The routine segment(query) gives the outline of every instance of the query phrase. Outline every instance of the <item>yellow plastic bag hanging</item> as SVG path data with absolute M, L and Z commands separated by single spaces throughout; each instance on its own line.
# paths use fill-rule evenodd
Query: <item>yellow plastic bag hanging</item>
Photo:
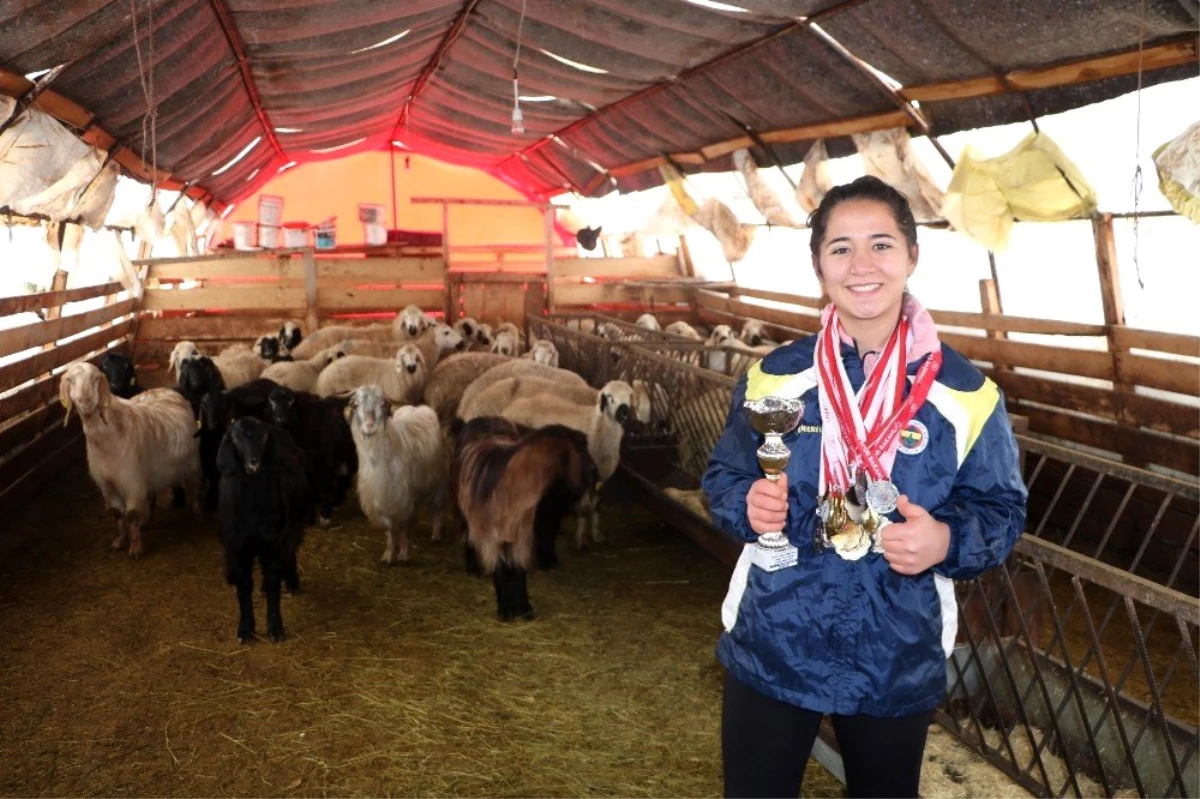
M 1178 137 L 1156 149 L 1153 158 L 1159 178 L 1159 188 L 1176 212 L 1188 218 L 1195 224 L 1200 224 L 1200 121 L 1193 124 Z
M 985 160 L 969 145 L 959 159 L 942 205 L 942 214 L 953 227 L 989 249 L 999 252 L 1007 249 L 1012 224 L 1015 219 L 1030 221 L 1058 221 L 1086 216 L 1096 210 L 1095 192 L 1078 169 L 1045 133 L 1032 133 L 1008 154 Z

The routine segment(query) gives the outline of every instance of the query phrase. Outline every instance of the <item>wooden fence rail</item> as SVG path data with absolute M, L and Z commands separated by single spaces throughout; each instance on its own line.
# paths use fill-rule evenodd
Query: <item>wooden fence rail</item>
M 63 409 L 58 402 L 60 374 L 71 362 L 82 359 L 98 364 L 104 353 L 114 347 L 127 348 L 137 301 L 126 297 L 121 283 L 113 282 L 94 286 L 49 291 L 24 296 L 0 298 L 0 318 L 31 312 L 39 313 L 41 319 L 0 330 L 0 357 L 9 361 L 0 367 L 0 518 L 63 468 L 83 456 L 82 434 L 77 418 L 63 426 Z M 88 300 L 102 301 L 106 304 L 92 310 L 63 314 L 64 305 Z

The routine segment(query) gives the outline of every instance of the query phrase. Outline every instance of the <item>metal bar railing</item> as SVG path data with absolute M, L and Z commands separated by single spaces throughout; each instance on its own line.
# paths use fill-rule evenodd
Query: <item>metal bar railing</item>
M 947 665 L 947 702 L 936 714 L 937 721 L 1028 790 L 1043 796 L 1091 795 L 1192 796 L 1198 792 L 1200 663 L 1200 600 L 1196 586 L 1200 488 L 1185 481 L 1121 464 L 1034 438 L 1017 437 L 1028 458 L 1027 482 L 1031 495 L 1027 532 L 1017 543 L 1008 563 L 979 579 L 956 584 L 961 636 Z M 597 386 L 610 379 L 641 380 L 651 385 L 652 415 L 662 421 L 657 432 L 627 431 L 628 446 L 665 448 L 675 458 L 674 474 L 696 489 L 712 449 L 723 430 L 736 380 L 679 357 L 694 347 L 628 331 L 624 323 L 610 329 L 631 337 L 621 340 L 570 329 L 555 319 L 529 318 L 530 331 L 558 345 L 562 364 Z M 589 325 L 603 332 L 610 321 L 596 315 Z

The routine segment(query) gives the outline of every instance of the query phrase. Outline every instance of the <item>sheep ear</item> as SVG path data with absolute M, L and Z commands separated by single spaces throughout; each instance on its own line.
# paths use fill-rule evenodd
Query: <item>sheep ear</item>
M 220 474 L 224 476 L 232 476 L 237 473 L 241 466 L 236 446 L 233 444 L 231 432 L 227 432 L 220 443 L 216 459 L 216 465 Z
M 607 393 L 601 392 L 600 397 L 600 410 L 602 413 L 606 410 L 608 402 L 608 398 Z

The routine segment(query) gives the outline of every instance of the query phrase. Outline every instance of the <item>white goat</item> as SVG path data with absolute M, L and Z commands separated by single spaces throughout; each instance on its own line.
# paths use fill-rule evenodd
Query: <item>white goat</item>
M 115 550 L 127 547 L 131 557 L 138 558 L 143 552 L 142 527 L 148 519 L 155 495 L 162 489 L 177 485 L 184 486 L 195 512 L 199 512 L 200 478 L 199 439 L 195 437 L 195 422 L 189 402 L 173 389 L 152 389 L 127 400 L 112 395 L 106 378 L 93 364 L 84 362 L 73 364 L 63 373 L 60 384 L 60 399 L 66 409 L 64 425 L 68 422 L 72 408 L 78 411 L 86 439 L 89 473 L 101 491 L 106 505 L 117 518 L 118 534 L 111 544 Z
M 379 386 L 369 385 L 356 389 L 345 410 L 358 456 L 357 488 L 361 508 L 371 523 L 385 528 L 386 542 L 381 564 L 407 563 L 409 556 L 408 528 L 416 518 L 418 508 L 428 501 L 433 509 L 433 541 L 441 538 L 442 516 L 448 494 L 448 477 L 441 429 L 436 414 L 427 406 L 405 406 L 392 411 Z
M 395 404 L 411 405 L 420 402 L 424 391 L 427 372 L 424 358 L 416 345 L 411 342 L 399 346 L 392 358 L 377 358 L 359 355 L 348 355 L 335 361 L 319 373 L 314 393 L 321 396 L 345 395 L 365 385 L 374 385 L 380 388 L 389 401 Z

